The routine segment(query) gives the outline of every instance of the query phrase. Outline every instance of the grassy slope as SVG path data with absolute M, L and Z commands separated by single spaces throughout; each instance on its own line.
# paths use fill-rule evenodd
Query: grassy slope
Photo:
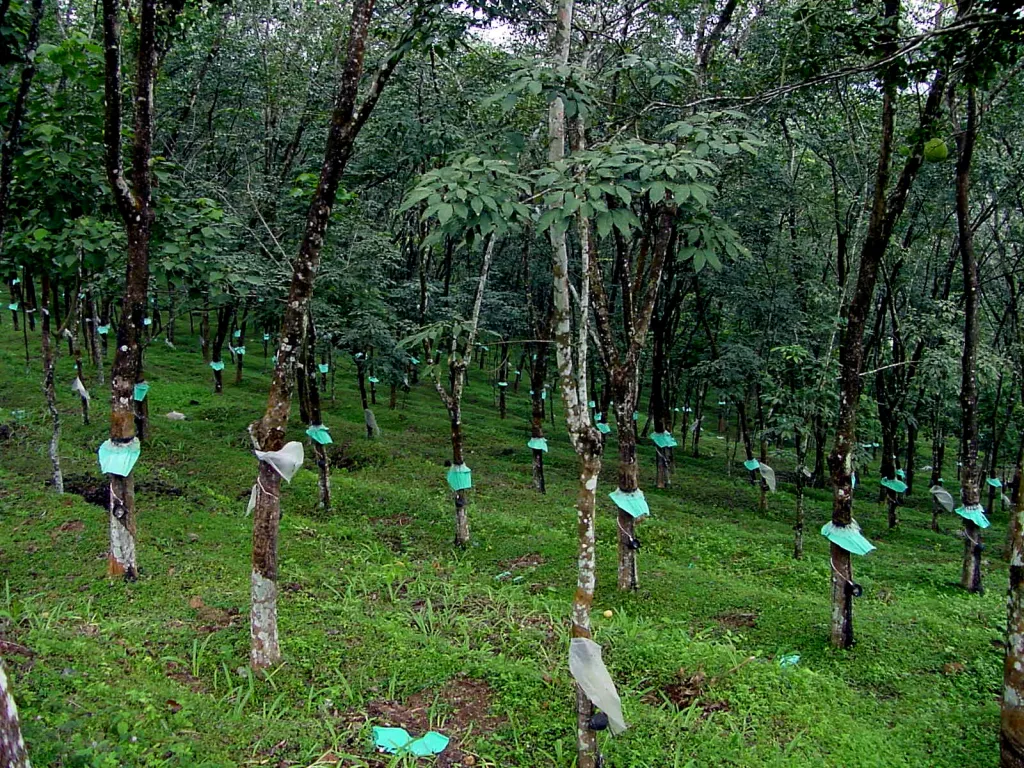
M 0 449 L 0 572 L 8 585 L 0 622 L 5 637 L 33 649 L 35 657 L 8 657 L 36 765 L 156 766 L 309 765 L 329 749 L 347 765 L 377 765 L 368 734 L 384 702 L 427 701 L 433 726 L 460 739 L 478 765 L 569 766 L 573 751 L 572 691 L 566 661 L 568 607 L 575 582 L 574 459 L 559 418 L 548 459 L 549 494 L 542 498 L 530 490 L 526 393 L 511 397 L 510 418 L 500 422 L 482 373 L 474 371 L 464 413 L 474 484 L 470 514 L 473 547 L 453 552 L 450 496 L 443 481 L 448 431 L 442 407 L 427 383 L 417 385 L 399 410 L 375 409 L 384 437 L 367 442 L 350 371 L 338 371 L 336 400 L 324 418 L 358 469 L 334 471 L 335 513 L 317 514 L 315 473 L 303 469 L 283 494 L 281 634 L 286 663 L 266 681 L 246 675 L 250 522 L 243 514 L 255 470 L 244 426 L 262 410 L 266 385 L 261 352 L 251 356 L 244 383 L 213 396 L 210 373 L 196 353 L 154 344 L 148 359 L 153 434 L 138 464 L 141 580 L 133 585 L 105 580 L 106 513 L 73 494 L 60 498 L 47 491 L 46 420 L 37 361 L 29 373 L 7 315 L 0 333 L 0 424 L 24 408 L 28 419 Z M 991 590 L 982 598 L 958 590 L 960 539 L 926 530 L 928 512 L 920 491 L 898 531 L 887 532 L 873 481 L 864 480 L 856 516 L 879 549 L 854 564 L 866 595 L 856 602 L 857 648 L 837 653 L 827 646 L 829 564 L 826 541 L 816 533 L 828 513 L 828 496 L 815 491 L 809 513 L 806 558 L 791 560 L 791 488 L 783 485 L 760 516 L 754 491 L 735 470 L 727 475 L 723 443 L 708 431 L 702 444 L 716 456 L 678 458 L 673 490 L 653 490 L 653 445 L 641 448 L 642 473 L 654 518 L 641 524 L 641 591 L 627 596 L 615 592 L 614 520 L 607 479 L 601 485 L 596 633 L 623 699 L 631 730 L 602 746 L 612 766 L 995 766 L 1006 568 L 1000 557 L 1006 515 L 996 515 L 984 574 Z M 94 450 L 105 437 L 107 389 L 94 386 L 94 425 L 84 428 L 69 390 L 71 363 L 64 355 L 59 366 L 65 474 L 99 476 Z M 498 728 L 472 727 L 444 695 L 445 683 L 459 675 L 486 681 Z M 697 705 L 680 711 L 657 696 L 682 671 L 711 679 Z M 512 559 L 539 553 L 543 562 L 513 569 L 519 580 L 495 580 Z M 798 667 L 780 670 L 775 656 L 800 653 Z M 158 492 L 157 480 L 184 493 L 179 498 Z M 162 418 L 172 408 L 189 415 L 183 423 Z

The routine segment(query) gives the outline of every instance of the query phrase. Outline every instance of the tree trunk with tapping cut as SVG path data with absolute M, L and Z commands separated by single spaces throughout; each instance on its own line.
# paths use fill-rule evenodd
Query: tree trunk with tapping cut
M 391 75 L 410 45 L 412 36 L 420 28 L 422 7 L 414 9 L 411 20 L 380 67 L 357 108 L 358 95 L 374 0 L 355 0 L 351 12 L 345 58 L 338 92 L 333 109 L 319 181 L 310 204 L 301 245 L 292 265 L 292 275 L 279 338 L 279 345 L 265 412 L 261 418 L 248 427 L 255 450 L 276 451 L 282 449 L 290 411 L 292 387 L 304 324 L 319 264 L 324 239 L 342 175 L 352 154 L 356 138 L 372 112 Z M 260 671 L 276 664 L 281 660 L 277 621 L 278 538 L 280 515 L 280 477 L 269 463 L 260 461 L 258 469 L 256 498 L 253 516 L 250 638 L 250 664 Z
M 4 768 L 31 768 L 30 762 L 25 744 L 21 732 L 18 712 L 2 660 L 0 658 L 0 765 Z
M 52 472 L 52 483 L 55 491 L 60 494 L 65 493 L 59 451 L 59 443 L 61 431 L 60 415 L 57 405 L 54 379 L 58 345 L 51 336 L 51 317 L 49 300 L 50 294 L 49 276 L 44 271 L 42 279 L 43 302 L 41 309 L 41 343 L 44 373 L 42 387 L 51 419 L 51 433 L 48 448 Z

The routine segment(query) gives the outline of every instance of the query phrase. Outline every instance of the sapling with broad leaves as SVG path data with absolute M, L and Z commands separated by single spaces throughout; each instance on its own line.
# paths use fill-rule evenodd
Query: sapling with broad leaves
M 466 492 L 472 485 L 471 470 L 465 463 L 463 442 L 462 401 L 468 367 L 476 351 L 481 311 L 485 288 L 498 241 L 514 226 L 529 220 L 531 211 L 518 199 L 531 189 L 528 182 L 509 161 L 469 155 L 441 169 L 424 174 L 405 200 L 403 211 L 425 200 L 424 221 L 436 219 L 437 227 L 424 242 L 424 246 L 441 242 L 444 236 L 459 236 L 466 242 L 468 252 L 479 248 L 481 253 L 479 272 L 468 317 L 435 323 L 402 341 L 402 346 L 408 349 L 424 348 L 427 359 L 433 361 L 435 354 L 446 356 L 445 372 L 439 363 L 430 365 L 435 388 L 448 414 L 451 430 L 452 458 L 447 480 L 455 498 L 455 546 L 467 546 L 470 538 L 466 508 L 468 501 Z

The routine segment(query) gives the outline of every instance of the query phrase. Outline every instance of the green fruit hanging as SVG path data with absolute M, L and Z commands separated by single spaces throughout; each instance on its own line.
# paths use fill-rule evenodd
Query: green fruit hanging
M 946 143 L 940 138 L 933 138 L 926 142 L 924 146 L 924 158 L 929 162 L 935 163 L 945 161 L 948 156 L 948 149 Z

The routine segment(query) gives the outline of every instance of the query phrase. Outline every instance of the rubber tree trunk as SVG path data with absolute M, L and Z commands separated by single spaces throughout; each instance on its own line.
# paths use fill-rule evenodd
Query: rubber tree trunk
M 618 489 L 627 493 L 637 491 L 639 487 L 638 469 L 636 451 L 636 431 L 632 416 L 636 407 L 636 392 L 635 383 L 631 382 L 617 382 L 616 416 L 619 427 L 618 434 L 619 455 L 618 472 Z M 621 509 L 617 509 L 618 545 L 618 568 L 617 583 L 620 590 L 632 591 L 638 589 L 638 544 L 635 534 L 635 520 L 633 516 Z
M 507 413 L 506 395 L 508 386 L 509 360 L 509 350 L 507 342 L 501 342 L 500 349 L 501 361 L 499 367 L 499 380 L 498 384 L 499 394 L 499 413 L 500 419 L 505 420 Z
M 51 433 L 48 449 L 51 464 L 53 488 L 58 493 L 63 494 L 64 488 L 59 449 L 61 426 L 60 414 L 57 405 L 55 387 L 55 371 L 57 351 L 58 346 L 51 336 L 51 315 L 49 302 L 50 288 L 48 275 L 44 272 L 42 279 L 42 289 L 43 297 L 41 327 L 41 343 L 43 362 L 43 372 L 42 389 L 51 418 Z
M 246 341 L 246 336 L 248 313 L 248 307 L 244 306 L 238 329 L 239 333 L 236 342 L 236 350 L 244 349 Z M 237 351 L 235 356 L 236 360 L 236 367 L 235 384 L 238 385 L 242 383 L 244 364 L 245 352 L 241 351 Z
M 979 279 L 977 262 L 973 244 L 973 229 L 969 205 L 970 173 L 977 127 L 974 87 L 967 86 L 967 114 L 965 130 L 957 137 L 958 153 L 956 180 L 956 205 L 964 291 L 963 299 L 965 323 L 961 370 L 962 374 L 960 395 L 962 456 L 961 499 L 966 508 L 980 506 L 980 475 L 978 463 L 978 417 L 977 356 L 979 333 Z M 961 584 L 968 592 L 979 593 L 983 591 L 981 567 L 982 546 L 980 529 L 973 521 L 964 519 L 964 549 Z
M 396 42 L 397 47 L 386 57 L 358 107 L 357 102 L 373 5 L 373 0 L 355 0 L 352 6 L 345 56 L 338 93 L 333 109 L 319 181 L 309 206 L 305 229 L 299 250 L 292 264 L 292 275 L 282 323 L 278 350 L 265 412 L 260 420 L 250 424 L 249 431 L 255 450 L 277 451 L 283 448 L 291 404 L 291 391 L 304 323 L 318 270 L 323 242 L 341 178 L 353 150 L 357 135 L 371 114 L 384 87 L 411 41 L 411 34 L 419 27 L 420 9 L 414 10 L 412 21 Z M 250 664 L 258 670 L 277 664 L 281 658 L 277 622 L 278 537 L 280 516 L 280 476 L 267 461 L 259 461 L 254 512 L 251 583 Z
M 18 712 L 2 660 L 0 660 L 0 764 L 5 768 L 30 768 L 30 762 L 25 744 L 21 732 Z
M 223 394 L 223 362 L 222 355 L 224 345 L 230 330 L 231 320 L 234 310 L 232 306 L 225 306 L 216 309 L 217 321 L 217 326 L 210 353 L 212 363 L 218 366 L 213 369 L 214 383 L 214 394 Z
M 91 290 L 86 292 L 86 311 L 89 319 L 90 329 L 89 339 L 91 344 L 93 360 L 96 366 L 96 381 L 102 386 L 105 382 L 105 364 L 98 326 L 101 324 L 100 318 L 97 312 L 97 307 Z
M 796 488 L 795 509 L 794 542 L 793 559 L 802 559 L 803 554 L 805 515 L 804 495 L 807 477 L 805 473 L 808 442 L 808 437 L 802 430 L 796 430 L 794 436 L 796 453 L 795 484 Z
M 1001 732 L 1000 736 L 1001 768 L 1024 768 L 1024 494 L 1020 480 L 1024 467 L 1018 462 L 1013 499 L 1013 509 L 1010 520 L 1010 550 L 1009 587 L 1007 603 L 1007 636 L 1005 646 L 1004 675 L 1004 688 L 1001 700 Z M 1024 403 L 1024 383 L 1022 383 L 1021 402 Z
M 318 371 L 315 360 L 316 336 L 315 325 L 309 317 L 305 362 L 301 373 L 306 379 L 308 406 L 308 424 L 313 425 L 323 425 L 323 419 L 318 381 Z M 313 440 L 313 446 L 316 459 L 318 475 L 319 507 L 322 511 L 330 511 L 331 505 L 330 465 L 326 446 Z
M 361 404 L 363 409 L 366 432 L 367 439 L 373 439 L 376 434 L 376 430 L 372 427 L 375 422 L 372 418 L 372 413 L 367 393 L 366 378 L 365 353 L 356 358 L 356 370 L 358 389 L 360 394 Z
M 545 401 L 540 397 L 547 377 L 547 369 L 548 353 L 546 344 L 538 344 L 534 346 L 536 356 L 530 361 L 531 403 L 531 438 L 544 438 Z M 532 449 L 532 472 L 534 489 L 541 493 L 546 493 L 544 466 L 544 451 L 540 449 Z

